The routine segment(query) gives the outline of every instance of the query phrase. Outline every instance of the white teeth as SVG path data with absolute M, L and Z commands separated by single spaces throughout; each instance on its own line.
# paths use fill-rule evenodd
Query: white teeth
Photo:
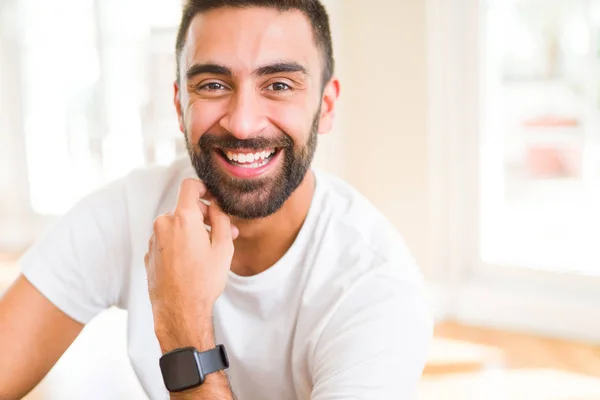
M 247 164 L 249 163 L 239 165 L 240 167 L 247 168 L 257 168 L 265 165 L 269 162 L 267 159 L 266 161 L 262 161 L 250 164 Z
M 258 166 L 264 165 L 267 163 L 263 161 L 275 153 L 275 149 L 270 151 L 265 151 L 254 153 L 235 153 L 231 151 L 226 151 L 225 154 L 228 159 L 236 162 L 242 164 L 251 164 L 246 166 L 255 168 Z

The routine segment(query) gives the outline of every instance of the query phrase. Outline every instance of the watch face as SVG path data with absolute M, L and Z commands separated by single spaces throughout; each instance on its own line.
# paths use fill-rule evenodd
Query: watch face
M 166 388 L 171 392 L 178 391 L 182 391 L 199 386 L 204 380 L 197 361 L 195 349 L 180 349 L 163 355 L 160 360 L 160 366 Z

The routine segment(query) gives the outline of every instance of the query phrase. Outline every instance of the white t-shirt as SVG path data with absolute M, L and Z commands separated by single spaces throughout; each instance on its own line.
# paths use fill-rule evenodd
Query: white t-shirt
M 316 189 L 307 218 L 291 248 L 274 266 L 255 276 L 243 277 L 230 272 L 226 289 L 214 306 L 215 340 L 225 345 L 230 359 L 229 377 L 234 392 L 240 400 L 390 400 L 411 399 L 423 368 L 432 331 L 432 321 L 426 306 L 422 276 L 400 237 L 391 225 L 364 197 L 343 181 L 321 172 L 316 172 Z M 115 306 L 128 310 L 128 349 L 133 368 L 150 399 L 168 399 L 159 368 L 160 349 L 155 335 L 143 260 L 156 216 L 174 208 L 180 182 L 186 177 L 196 176 L 187 159 L 177 161 L 169 167 L 153 167 L 140 169 L 88 196 L 63 217 L 20 261 L 23 275 L 54 304 L 77 321 L 87 323 L 105 308 Z

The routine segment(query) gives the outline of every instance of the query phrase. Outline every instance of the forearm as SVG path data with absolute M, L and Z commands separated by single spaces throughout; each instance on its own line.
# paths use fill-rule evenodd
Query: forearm
M 157 331 L 157 335 L 163 354 L 178 348 L 189 347 L 194 347 L 200 352 L 208 351 L 216 347 L 212 322 L 212 318 L 201 318 L 201 323 L 195 324 L 193 328 L 188 324 L 184 323 L 180 324 L 178 331 Z M 171 394 L 171 400 L 235 400 L 236 398 L 231 389 L 227 375 L 223 370 L 205 375 L 205 382 L 196 388 L 181 392 Z

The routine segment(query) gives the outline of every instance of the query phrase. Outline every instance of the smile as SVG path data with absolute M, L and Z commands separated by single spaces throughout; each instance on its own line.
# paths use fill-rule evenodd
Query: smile
M 257 178 L 265 175 L 279 163 L 277 161 L 282 153 L 281 148 L 271 148 L 255 150 L 256 149 L 226 149 L 216 148 L 215 152 L 220 165 L 226 172 L 235 177 L 245 179 Z
M 277 151 L 276 149 L 268 149 L 257 152 L 252 153 L 228 151 L 221 151 L 231 165 L 237 166 L 245 168 L 258 168 L 267 165 L 273 158 Z

